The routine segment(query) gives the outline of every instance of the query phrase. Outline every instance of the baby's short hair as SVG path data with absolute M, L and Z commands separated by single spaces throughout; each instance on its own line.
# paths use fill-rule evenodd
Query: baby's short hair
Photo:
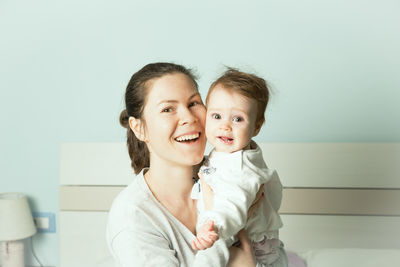
M 252 99 L 256 99 L 257 103 L 256 128 L 257 126 L 261 127 L 265 120 L 264 114 L 269 100 L 270 91 L 269 87 L 267 83 L 264 79 L 253 74 L 242 72 L 236 69 L 229 67 L 217 80 L 212 83 L 208 92 L 206 100 L 206 104 L 208 104 L 209 97 L 211 93 L 217 85 L 220 85 L 226 89 Z

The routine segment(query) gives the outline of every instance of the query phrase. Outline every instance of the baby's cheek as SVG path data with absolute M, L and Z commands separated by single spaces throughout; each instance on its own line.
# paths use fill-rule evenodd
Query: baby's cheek
M 243 133 L 242 137 L 244 140 L 242 141 L 246 142 L 250 141 L 253 136 L 254 128 L 253 130 L 250 128 L 248 128 L 241 133 Z

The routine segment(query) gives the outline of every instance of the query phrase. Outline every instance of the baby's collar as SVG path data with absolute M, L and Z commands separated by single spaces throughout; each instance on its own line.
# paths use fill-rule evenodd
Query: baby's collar
M 217 152 L 216 150 L 212 150 L 209 157 L 208 158 L 209 161 L 211 166 L 214 166 L 218 168 L 222 168 L 241 171 L 242 167 L 242 160 L 243 150 L 240 150 L 232 153 L 222 152 Z

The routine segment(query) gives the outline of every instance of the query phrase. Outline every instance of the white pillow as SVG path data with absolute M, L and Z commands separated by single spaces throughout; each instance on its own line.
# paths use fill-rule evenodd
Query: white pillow
M 312 250 L 301 254 L 301 256 L 307 263 L 307 267 L 387 267 L 400 266 L 400 250 L 392 249 L 320 249 L 316 250 Z

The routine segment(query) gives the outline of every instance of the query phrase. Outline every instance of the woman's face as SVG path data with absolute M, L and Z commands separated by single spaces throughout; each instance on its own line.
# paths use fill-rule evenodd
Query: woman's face
M 179 73 L 174 73 L 155 79 L 149 83 L 149 89 L 143 115 L 145 121 L 144 132 L 147 145 L 151 154 L 150 161 L 159 160 L 168 161 L 168 164 L 183 165 L 188 165 L 192 166 L 198 164 L 203 159 L 206 140 L 204 131 L 205 127 L 205 118 L 206 110 L 201 98 L 193 82 L 186 75 Z

